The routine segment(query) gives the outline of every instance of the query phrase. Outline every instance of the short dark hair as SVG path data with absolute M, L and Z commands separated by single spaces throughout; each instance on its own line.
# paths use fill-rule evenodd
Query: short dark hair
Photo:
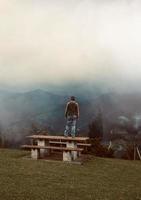
M 73 96 L 71 96 L 71 100 L 74 101 L 75 101 L 75 97 Z

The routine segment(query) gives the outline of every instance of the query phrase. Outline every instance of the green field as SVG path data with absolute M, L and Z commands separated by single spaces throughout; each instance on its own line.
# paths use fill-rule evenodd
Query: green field
M 23 159 L 23 156 L 27 154 L 26 152 L 16 150 L 0 149 L 0 200 L 127 200 L 137 200 L 141 199 L 141 161 L 127 161 L 123 160 L 109 159 L 97 158 L 93 157 L 87 162 L 82 165 L 69 164 L 61 162 L 50 162 L 41 160 L 35 161 L 33 160 Z

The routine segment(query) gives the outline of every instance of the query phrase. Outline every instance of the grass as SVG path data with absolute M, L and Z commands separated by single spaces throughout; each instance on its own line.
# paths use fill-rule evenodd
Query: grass
M 35 161 L 33 160 L 23 159 L 23 156 L 27 154 L 27 152 L 17 150 L 1 149 L 0 152 L 0 200 L 141 200 L 141 161 L 130 161 L 111 159 L 96 158 L 94 157 L 89 161 L 83 165 L 79 165 L 69 164 L 61 162 L 48 162 L 41 160 Z

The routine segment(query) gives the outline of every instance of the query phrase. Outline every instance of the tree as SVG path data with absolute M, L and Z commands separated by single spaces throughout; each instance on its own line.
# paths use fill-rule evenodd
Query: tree
M 89 124 L 89 130 L 88 134 L 90 138 L 101 138 L 102 140 L 103 134 L 103 125 L 102 114 L 100 110 L 97 115 L 93 121 Z

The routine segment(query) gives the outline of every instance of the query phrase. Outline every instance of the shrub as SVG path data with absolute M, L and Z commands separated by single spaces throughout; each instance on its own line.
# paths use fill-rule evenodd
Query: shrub
M 91 149 L 90 153 L 96 155 L 94 156 L 105 157 L 111 157 L 109 158 L 113 157 L 113 150 L 112 149 L 108 149 L 108 147 L 107 147 L 102 144 L 101 143 L 101 138 L 94 138 L 96 139 L 92 139 L 90 140 L 92 145 L 91 148 Z

